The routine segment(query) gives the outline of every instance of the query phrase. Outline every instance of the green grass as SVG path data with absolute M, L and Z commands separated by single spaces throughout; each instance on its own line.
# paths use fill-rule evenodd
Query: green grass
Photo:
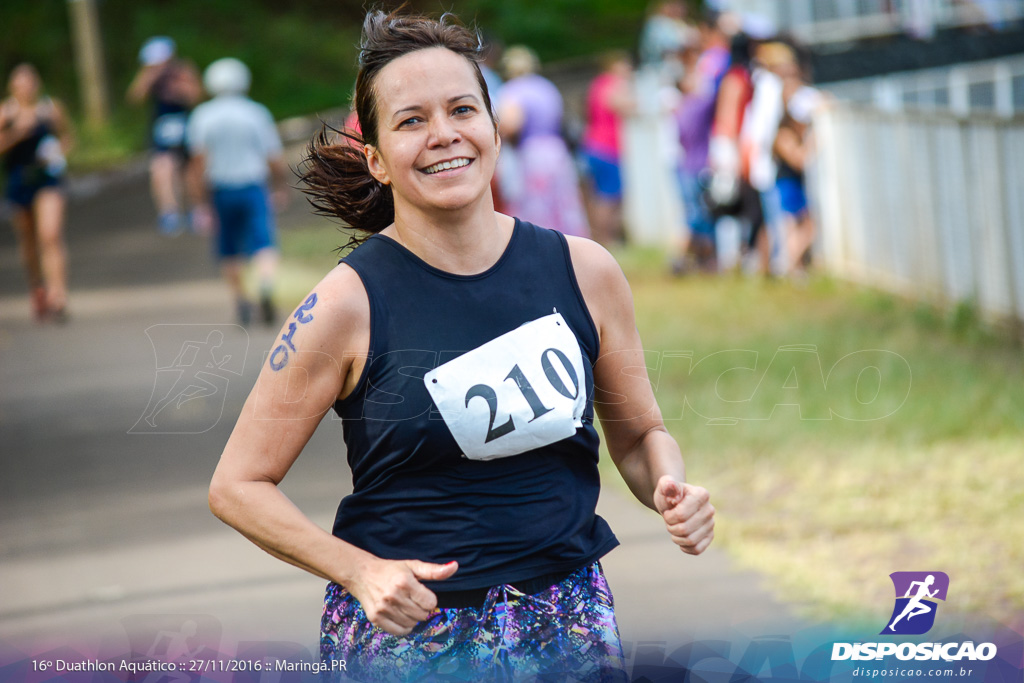
M 279 228 L 280 247 L 282 256 L 275 286 L 277 302 L 284 308 L 294 308 L 302 302 L 311 290 L 338 262 L 339 254 L 337 250 L 347 239 L 338 227 L 326 219 L 311 217 L 308 221 L 295 226 L 289 221 L 283 221 Z M 255 288 L 255 271 L 247 273 Z
M 966 304 L 948 314 L 885 294 L 818 277 L 804 287 L 739 278 L 666 278 L 660 253 L 628 250 L 619 255 L 633 288 L 638 320 L 666 424 L 683 447 L 691 480 L 709 487 L 720 514 L 716 541 L 744 566 L 767 575 L 777 594 L 811 617 L 885 620 L 893 594 L 887 575 L 898 570 L 940 570 L 950 574 L 952 585 L 945 610 L 1021 622 L 1024 599 L 1024 356 L 1018 343 L 986 328 Z
M 891 571 L 936 570 L 950 574 L 952 584 L 944 612 L 994 617 L 1021 626 L 1024 599 L 1024 355 L 1016 342 L 987 329 L 964 307 L 950 313 L 818 276 L 804 286 L 739 277 L 674 279 L 666 275 L 665 257 L 657 250 L 625 249 L 616 254 L 630 279 L 652 381 L 668 427 L 684 449 L 690 480 L 710 488 L 718 513 L 716 540 L 740 565 L 765 575 L 772 590 L 808 617 L 882 622 L 892 605 Z M 321 274 L 336 261 L 330 250 L 344 240 L 322 224 L 284 234 L 285 260 Z M 315 283 L 315 278 L 295 289 L 295 302 Z

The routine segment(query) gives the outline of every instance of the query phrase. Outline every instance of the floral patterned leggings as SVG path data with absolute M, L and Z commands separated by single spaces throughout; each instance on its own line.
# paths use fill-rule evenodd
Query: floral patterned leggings
M 599 562 L 574 571 L 559 583 L 533 595 L 525 595 L 509 584 L 491 587 L 481 607 L 438 609 L 406 636 L 394 636 L 370 624 L 359 602 L 337 583 L 327 586 L 321 633 L 321 658 L 326 680 L 377 683 L 405 683 L 414 681 L 463 682 L 626 683 L 627 679 L 612 597 Z

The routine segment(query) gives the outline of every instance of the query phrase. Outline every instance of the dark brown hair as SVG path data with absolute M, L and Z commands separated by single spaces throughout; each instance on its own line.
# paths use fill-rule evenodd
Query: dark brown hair
M 378 233 L 394 221 L 394 204 L 391 188 L 380 183 L 370 174 L 363 150 L 364 144 L 378 145 L 378 116 L 376 78 L 386 65 L 398 58 L 421 49 L 443 47 L 468 59 L 472 65 L 483 96 L 483 104 L 494 122 L 494 114 L 486 84 L 479 67 L 484 49 L 480 37 L 459 23 L 453 14 L 447 13 L 436 20 L 424 16 L 374 10 L 367 14 L 363 26 L 354 99 L 354 104 L 361 131 L 339 130 L 325 124 L 308 145 L 306 157 L 300 167 L 300 178 L 308 199 L 318 214 L 334 217 L 358 231 L 349 242 L 358 244 L 371 234 Z

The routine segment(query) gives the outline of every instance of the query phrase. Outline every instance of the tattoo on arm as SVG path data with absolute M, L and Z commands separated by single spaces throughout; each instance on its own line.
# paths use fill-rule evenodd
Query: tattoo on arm
M 312 311 L 319 299 L 314 291 L 293 314 L 294 321 L 290 322 L 286 331 L 281 337 L 282 343 L 273 349 L 269 357 L 270 368 L 276 372 L 281 370 L 287 365 L 289 358 L 289 350 L 296 353 L 296 348 L 294 344 L 294 338 L 299 326 L 307 324 L 314 319 Z

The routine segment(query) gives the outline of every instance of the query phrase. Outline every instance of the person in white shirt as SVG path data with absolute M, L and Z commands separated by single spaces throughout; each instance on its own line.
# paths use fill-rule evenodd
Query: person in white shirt
M 252 260 L 258 271 L 260 314 L 264 323 L 270 325 L 277 323 L 272 294 L 278 258 L 272 205 L 282 206 L 286 200 L 285 181 L 287 166 L 283 156 L 281 141 L 269 110 L 246 96 L 252 79 L 248 68 L 237 59 L 225 58 L 213 62 L 204 73 L 204 85 L 214 99 L 197 106 L 189 119 L 187 137 L 190 154 L 190 188 L 199 207 L 197 223 L 209 231 L 212 214 L 216 214 L 216 252 L 224 276 L 236 298 L 240 324 L 247 325 L 252 321 L 253 307 L 245 288 L 242 273 L 248 260 Z M 270 180 L 277 187 L 272 196 L 267 188 Z

